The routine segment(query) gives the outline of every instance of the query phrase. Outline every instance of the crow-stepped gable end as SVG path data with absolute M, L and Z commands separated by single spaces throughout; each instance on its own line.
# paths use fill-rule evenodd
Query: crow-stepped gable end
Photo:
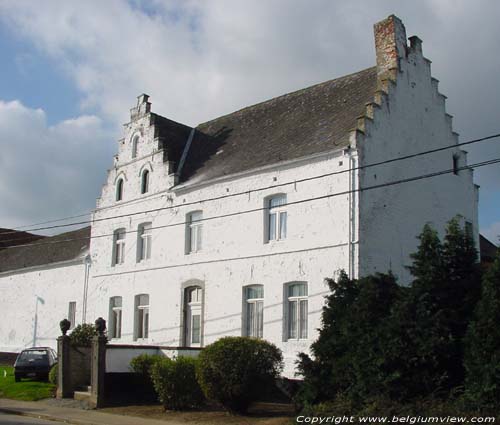
M 323 280 L 343 269 L 353 278 L 391 270 L 403 285 L 409 282 L 407 266 L 425 222 L 443 233 L 446 223 L 458 214 L 471 230 L 478 245 L 477 204 L 478 194 L 465 152 L 454 146 L 458 140 L 436 79 L 431 76 L 430 63 L 422 54 L 422 43 L 416 35 L 407 40 L 404 26 L 399 18 L 392 16 L 374 25 L 375 66 L 283 95 L 191 127 L 153 113 L 148 95 L 141 94 L 131 112 L 91 221 L 89 247 L 88 228 L 46 239 L 51 245 L 32 247 L 7 247 L 0 250 L 0 310 L 13 320 L 0 324 L 0 351 L 17 351 L 33 343 L 33 316 L 37 313 L 37 335 L 43 336 L 43 344 L 55 346 L 57 323 L 70 315 L 79 323 L 107 317 L 110 338 L 106 354 L 106 372 L 129 373 L 128 359 L 141 353 L 192 354 L 221 337 L 238 335 L 265 338 L 283 350 L 286 376 L 293 377 L 297 352 L 306 352 L 317 337 L 324 296 L 329 291 Z M 454 168 L 456 172 L 425 178 L 418 178 Z M 432 150 L 432 155 L 412 155 Z M 411 155 L 407 160 L 387 161 Z

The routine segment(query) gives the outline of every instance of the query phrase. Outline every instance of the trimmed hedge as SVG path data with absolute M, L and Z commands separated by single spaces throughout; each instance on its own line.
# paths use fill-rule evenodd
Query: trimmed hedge
M 159 400 L 165 409 L 176 410 L 181 410 L 197 408 L 203 403 L 204 399 L 203 393 L 196 378 L 196 366 L 198 362 L 195 358 L 180 356 L 174 359 L 166 357 L 162 358 L 154 362 L 151 367 L 151 379 Z
M 205 396 L 209 399 L 219 402 L 229 411 L 233 413 L 242 413 L 246 412 L 250 404 L 258 399 L 264 388 L 273 385 L 283 366 L 282 352 L 275 345 L 263 340 L 246 337 L 224 337 L 204 348 L 198 358 L 197 377 Z

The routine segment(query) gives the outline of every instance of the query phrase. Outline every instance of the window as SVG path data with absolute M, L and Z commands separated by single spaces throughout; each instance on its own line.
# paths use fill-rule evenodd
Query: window
M 286 195 L 277 195 L 268 199 L 267 204 L 267 211 L 268 215 L 267 220 L 267 241 L 286 239 L 287 227 Z
M 117 181 L 116 186 L 116 201 L 121 201 L 123 198 L 123 190 L 124 182 L 122 178 L 121 178 Z
M 250 337 L 263 338 L 263 304 L 264 290 L 263 285 L 251 285 L 243 288 L 244 292 L 244 335 Z
M 76 302 L 72 301 L 73 302 L 69 302 L 68 313 L 68 319 L 70 323 L 70 329 L 72 329 L 75 327 L 76 313 Z
M 132 157 L 133 159 L 136 158 L 137 154 L 138 143 L 139 141 L 139 137 L 137 134 L 134 138 L 133 136 L 132 145 Z
M 191 213 L 187 215 L 187 221 L 186 219 L 187 226 L 186 249 L 186 253 L 191 253 L 200 251 L 202 247 L 202 211 L 197 211 Z
M 147 339 L 149 332 L 149 294 L 141 294 L 135 296 L 135 336 L 134 340 L 141 339 Z
M 287 339 L 307 339 L 308 335 L 308 292 L 307 283 L 292 283 L 287 285 L 286 289 L 287 299 L 285 307 L 286 308 L 287 326 Z
M 114 246 L 113 261 L 113 265 L 122 264 L 124 263 L 125 251 L 125 238 L 126 234 L 124 229 L 119 229 L 114 232 Z
M 202 303 L 203 291 L 201 287 L 197 286 L 187 287 L 185 291 L 184 322 L 184 340 L 186 346 L 197 347 L 201 346 L 202 332 Z
M 149 174 L 151 173 L 147 169 L 143 171 L 141 179 L 141 194 L 144 194 L 148 192 L 149 190 Z
M 138 253 L 137 257 L 139 262 L 146 260 L 151 258 L 152 233 L 152 227 L 151 223 L 145 223 L 138 226 L 138 239 L 137 243 Z
M 110 338 L 121 338 L 122 311 L 122 297 L 118 296 L 110 298 L 109 324 L 109 334 Z
M 453 173 L 456 175 L 460 174 L 459 173 L 459 159 L 458 155 L 453 155 Z

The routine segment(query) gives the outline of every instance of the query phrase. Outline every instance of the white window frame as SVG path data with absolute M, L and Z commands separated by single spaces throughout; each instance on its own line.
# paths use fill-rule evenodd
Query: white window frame
M 249 285 L 244 287 L 243 286 L 244 308 L 244 312 L 243 335 L 248 337 L 263 338 L 263 334 L 264 316 L 263 312 L 264 308 L 264 285 Z M 261 296 L 257 297 L 251 297 L 249 293 L 251 289 L 261 290 Z
M 152 242 L 152 225 L 151 221 L 146 223 L 143 223 L 138 226 L 137 239 L 137 261 L 140 262 L 149 260 L 151 258 Z
M 150 308 L 150 303 L 149 294 L 138 294 L 135 298 L 135 307 L 134 340 L 147 340 L 149 337 Z M 147 297 L 147 303 L 141 303 L 141 297 Z
M 265 215 L 266 242 L 271 242 L 283 240 L 287 238 L 288 223 L 287 200 L 286 194 L 276 194 L 266 198 L 266 217 Z M 278 205 L 272 206 L 272 203 L 277 201 Z
M 190 347 L 202 347 L 203 331 L 203 327 L 204 323 L 203 318 L 203 287 L 195 285 L 185 288 L 184 297 L 185 298 L 184 303 L 184 345 Z M 199 317 L 198 332 L 198 339 L 193 340 L 194 331 L 193 333 L 193 317 Z M 192 297 L 193 293 L 196 296 Z
M 194 211 L 187 214 L 186 221 L 186 254 L 195 253 L 202 251 L 203 241 L 202 239 L 203 235 L 203 227 L 202 223 L 203 215 L 202 211 Z
M 285 290 L 286 300 L 284 304 L 286 321 L 284 329 L 286 337 L 285 340 L 308 340 L 308 326 L 309 322 L 308 317 L 308 284 L 305 282 L 290 282 L 285 285 Z M 306 290 L 302 294 L 296 295 L 290 295 L 291 288 L 297 285 L 299 285 Z
M 122 321 L 122 311 L 123 301 L 121 296 L 115 296 L 110 298 L 109 326 L 109 335 L 111 339 L 121 339 Z M 119 306 L 118 303 L 119 300 Z
M 112 266 L 124 264 L 125 259 L 125 252 L 126 232 L 124 228 L 115 230 L 113 237 L 113 257 Z
M 70 323 L 70 329 L 72 329 L 75 327 L 76 321 L 76 301 L 70 301 L 68 304 L 68 319 Z

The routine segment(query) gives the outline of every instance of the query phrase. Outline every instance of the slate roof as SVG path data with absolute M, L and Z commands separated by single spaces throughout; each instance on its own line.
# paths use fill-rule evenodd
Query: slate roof
M 366 103 L 373 101 L 374 94 L 377 88 L 377 77 L 376 66 L 353 74 L 325 82 L 254 105 L 199 125 L 196 132 L 181 174 L 181 182 L 199 182 L 284 161 L 291 160 L 348 146 L 349 142 L 349 131 L 355 128 L 358 117 L 364 115 Z
M 64 233 L 33 242 L 26 246 L 22 246 L 0 250 L 0 272 L 10 271 L 25 268 L 75 259 L 82 255 L 88 250 L 90 242 L 90 226 L 77 230 Z
M 22 231 L 17 231 L 10 229 L 4 228 L 0 228 L 0 250 L 7 247 L 22 244 L 29 243 L 29 242 L 44 238 L 46 236 L 38 235 Z
M 484 262 L 493 262 L 495 258 L 498 248 L 498 247 L 487 239 L 482 235 L 480 233 L 479 237 L 480 241 L 480 251 L 481 261 Z

